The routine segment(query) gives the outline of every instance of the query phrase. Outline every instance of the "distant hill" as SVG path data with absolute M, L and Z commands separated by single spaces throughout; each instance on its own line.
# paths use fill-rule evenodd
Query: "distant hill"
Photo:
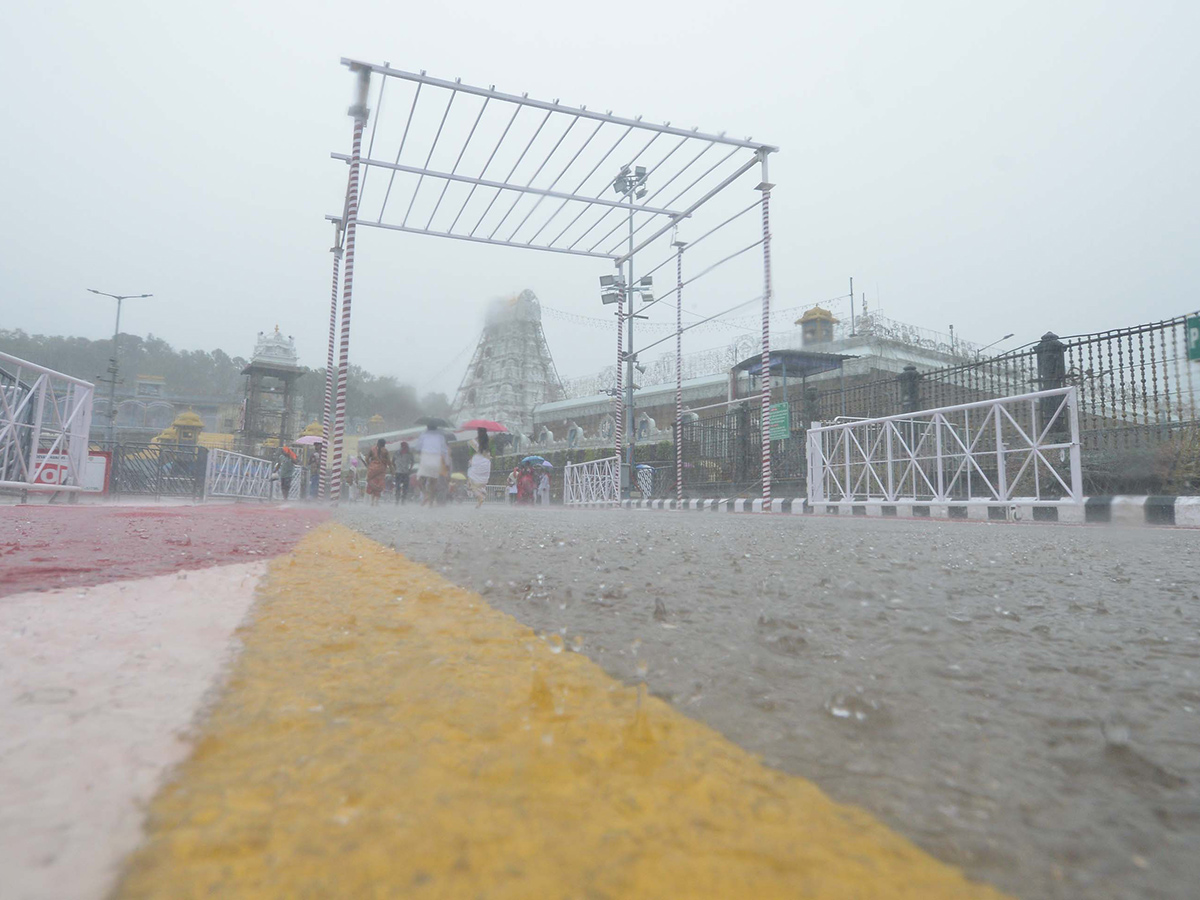
M 120 338 L 120 367 L 127 386 L 132 386 L 136 374 L 162 376 L 170 394 L 231 399 L 241 399 L 245 389 L 241 371 L 248 361 L 215 348 L 212 352 L 176 350 L 162 338 L 124 334 Z M 433 393 L 418 399 L 416 390 L 390 376 L 378 376 L 352 365 L 347 376 L 347 416 L 351 418 L 381 415 L 389 425 L 401 427 L 412 423 L 419 415 L 448 415 L 450 404 L 445 394 Z M 53 335 L 32 335 L 23 331 L 0 329 L 0 351 L 93 383 L 106 370 L 112 350 L 112 339 L 97 340 Z M 313 416 L 323 408 L 325 368 L 311 369 L 298 383 L 306 415 Z

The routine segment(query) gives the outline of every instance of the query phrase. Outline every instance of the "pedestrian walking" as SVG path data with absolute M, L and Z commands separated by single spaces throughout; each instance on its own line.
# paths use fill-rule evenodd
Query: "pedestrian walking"
M 550 478 L 548 472 L 544 470 L 541 473 L 538 485 L 538 504 L 548 506 L 550 502 Z
M 535 499 L 536 483 L 532 467 L 528 465 L 524 465 L 520 469 L 518 477 L 518 495 L 517 503 L 520 505 L 533 505 Z
M 279 455 L 278 469 L 282 494 L 282 498 L 285 502 L 289 499 L 291 485 L 295 470 L 295 455 L 288 447 L 281 447 Z
M 413 454 L 407 442 L 402 442 L 394 460 L 395 472 L 395 502 L 400 505 L 407 502 L 412 476 L 415 463 Z
M 384 489 L 387 474 L 392 468 L 392 461 L 386 449 L 385 440 L 380 438 L 375 446 L 367 454 L 367 493 L 370 499 L 370 506 L 376 506 Z
M 518 484 L 519 472 L 517 466 L 507 475 L 507 497 L 510 504 L 516 504 L 518 496 Z
M 434 424 L 430 423 L 425 431 L 413 443 L 414 449 L 420 454 L 417 471 L 423 496 L 422 504 L 432 506 L 439 493 L 439 483 L 444 474 L 448 480 L 451 462 L 447 438 L 438 430 Z
M 485 429 L 479 428 L 475 451 L 469 463 L 467 472 L 468 488 L 470 494 L 477 500 L 476 509 L 481 507 L 486 497 L 486 487 L 490 478 L 492 461 L 489 452 L 488 436 Z

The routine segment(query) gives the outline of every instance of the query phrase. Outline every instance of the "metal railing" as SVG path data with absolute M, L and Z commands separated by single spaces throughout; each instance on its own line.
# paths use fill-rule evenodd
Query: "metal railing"
M 563 489 L 564 505 L 573 505 L 618 504 L 620 500 L 620 462 L 618 457 L 614 456 L 588 462 L 564 465 L 564 476 Z
M 78 491 L 82 489 L 84 468 L 86 464 L 95 386 L 90 383 L 0 352 L 0 488 L 47 491 Z
M 203 497 L 221 497 L 225 498 L 271 500 L 274 492 L 273 465 L 272 461 L 223 450 L 209 450 Z M 299 478 L 294 478 L 293 487 L 298 489 Z
M 1025 501 L 1046 504 L 1080 503 L 1083 498 L 1077 392 L 1074 386 L 887 417 L 822 426 L 816 423 L 808 432 L 808 503 L 845 502 L 864 504 L 924 503 L 997 504 Z
M 163 442 L 139 442 L 124 441 L 115 443 L 95 442 L 95 448 L 109 453 L 111 461 L 109 488 L 112 496 L 152 496 L 156 499 L 166 496 L 198 499 L 202 496 L 206 469 L 207 449 L 194 445 L 179 445 Z

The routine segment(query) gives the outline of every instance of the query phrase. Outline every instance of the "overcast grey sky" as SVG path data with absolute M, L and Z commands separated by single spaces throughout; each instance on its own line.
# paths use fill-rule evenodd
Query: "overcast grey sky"
M 349 151 L 352 77 L 337 61 L 345 55 L 553 100 L 766 140 L 782 148 L 771 164 L 776 304 L 792 307 L 842 294 L 848 277 L 891 317 L 986 343 L 1011 330 L 1025 341 L 1048 329 L 1074 333 L 1166 317 L 1196 308 L 1200 121 L 1200 2 L 1041 2 L 675 3 L 271 3 L 51 2 L 7 8 L 0 40 L 0 191 L 7 216 L 0 252 L 0 327 L 98 338 L 111 333 L 113 310 L 84 289 L 157 295 L 128 305 L 122 330 L 159 335 L 178 347 L 248 354 L 256 332 L 276 325 L 295 336 L 304 363 L 323 365 L 328 321 L 331 229 L 321 217 L 340 211 L 346 169 L 327 154 Z M 351 359 L 429 389 L 454 390 L 489 299 L 530 288 L 550 307 L 596 316 L 602 262 L 360 230 Z M 612 357 L 611 335 L 556 320 L 546 322 L 550 343 L 563 377 L 590 373 Z M 701 312 L 721 309 L 722 297 L 700 298 Z M 712 335 L 694 338 L 695 349 L 721 342 Z

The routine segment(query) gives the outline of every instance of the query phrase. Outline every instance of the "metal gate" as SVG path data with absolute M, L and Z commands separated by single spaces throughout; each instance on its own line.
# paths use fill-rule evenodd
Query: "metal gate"
M 152 496 L 157 499 L 164 496 L 201 499 L 203 495 L 208 449 L 196 446 L 182 446 L 148 443 L 118 443 L 112 447 L 112 467 L 110 479 L 110 491 L 115 495 Z
M 0 488 L 51 491 L 80 491 L 88 452 L 87 437 L 91 419 L 94 389 L 92 384 L 0 352 Z
M 812 427 L 808 432 L 808 503 L 847 502 L 865 505 L 909 503 L 972 505 L 1007 504 L 1021 499 L 1053 504 L 1083 502 L 1076 388 L 1070 387 L 887 417 Z
M 273 465 L 271 461 L 223 450 L 214 450 L 209 453 L 204 484 L 204 497 L 214 497 L 269 500 L 273 498 L 276 482 L 273 477 Z M 298 497 L 303 470 L 299 469 L 291 484 L 291 494 Z
M 567 464 L 564 468 L 564 505 L 618 504 L 620 499 L 620 467 L 618 457 L 614 456 L 594 461 L 576 464 Z

